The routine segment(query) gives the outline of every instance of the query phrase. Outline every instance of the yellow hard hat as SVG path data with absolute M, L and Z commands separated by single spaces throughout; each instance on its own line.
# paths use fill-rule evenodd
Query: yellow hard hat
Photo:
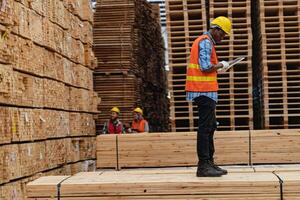
M 143 115 L 143 110 L 140 108 L 138 107 L 133 110 L 133 111 L 139 113 Z
M 113 107 L 111 110 L 111 112 L 115 112 L 119 114 L 120 113 L 120 109 L 117 107 Z
M 217 26 L 218 27 L 224 31 L 227 35 L 230 35 L 231 31 L 231 22 L 228 18 L 223 16 L 220 16 L 216 18 L 211 22 L 211 27 Z

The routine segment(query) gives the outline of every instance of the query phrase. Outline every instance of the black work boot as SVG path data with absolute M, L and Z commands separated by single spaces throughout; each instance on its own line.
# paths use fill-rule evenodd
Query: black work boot
M 222 172 L 222 175 L 225 175 L 229 172 L 227 170 L 223 169 L 216 165 L 215 165 L 213 161 L 210 161 L 211 166 L 218 171 Z
M 196 172 L 197 177 L 219 177 L 223 175 L 223 172 L 217 170 L 211 165 L 209 161 L 203 161 L 199 166 L 198 164 L 197 172 L 197 174 Z

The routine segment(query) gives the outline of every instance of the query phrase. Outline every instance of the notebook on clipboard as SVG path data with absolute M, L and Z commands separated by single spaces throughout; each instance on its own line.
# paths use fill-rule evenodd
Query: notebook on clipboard
M 223 71 L 224 72 L 230 69 L 231 67 L 245 59 L 245 57 L 241 56 L 237 58 L 228 62 L 229 64 L 229 66 L 225 69 L 222 68 L 217 71 Z

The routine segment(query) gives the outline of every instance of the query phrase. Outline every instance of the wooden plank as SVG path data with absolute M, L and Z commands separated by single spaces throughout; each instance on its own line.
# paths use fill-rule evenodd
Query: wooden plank
M 275 164 L 271 165 L 253 165 L 253 170 L 254 168 L 255 172 L 276 172 L 274 173 L 281 172 L 289 172 L 293 171 L 294 172 L 300 171 L 300 165 L 298 164 Z

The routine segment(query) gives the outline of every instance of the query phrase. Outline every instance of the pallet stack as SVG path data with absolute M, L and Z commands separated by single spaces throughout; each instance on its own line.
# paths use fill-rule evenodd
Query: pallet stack
M 253 103 L 252 92 L 253 88 L 252 77 L 252 42 L 251 19 L 251 0 L 233 1 L 229 1 L 225 2 L 221 0 L 214 0 L 209 2 L 209 15 L 211 20 L 219 16 L 225 16 L 231 19 L 232 23 L 232 33 L 230 37 L 225 37 L 221 44 L 216 44 L 216 49 L 219 61 L 226 60 L 226 61 L 234 59 L 240 56 L 244 56 L 245 59 L 226 72 L 218 74 L 219 90 L 219 100 L 217 106 L 217 119 L 219 123 L 218 129 L 235 130 L 245 129 L 243 130 L 253 129 Z
M 204 32 L 207 28 L 206 19 L 205 0 L 197 1 L 191 1 L 185 0 L 181 1 L 173 0 L 166 1 L 167 20 L 168 40 L 168 44 L 169 66 L 170 70 L 168 76 L 168 83 L 171 97 L 170 112 L 172 131 L 194 131 L 194 129 L 197 125 L 196 119 L 197 113 L 193 111 L 195 109 L 191 103 L 186 101 L 185 94 L 185 81 L 186 69 L 189 59 L 190 49 L 194 40 Z
M 170 76 L 169 76 L 171 96 L 172 97 L 171 106 L 172 131 L 196 131 L 198 123 L 198 113 L 197 108 L 185 100 L 185 92 L 184 87 L 186 70 L 189 60 L 190 49 L 193 41 L 209 28 L 210 20 L 219 16 L 226 16 L 232 19 L 233 27 L 232 35 L 224 39 L 221 44 L 216 44 L 216 49 L 219 61 L 224 60 L 231 60 L 240 56 L 245 56 L 246 59 L 227 72 L 218 74 L 219 90 L 219 100 L 217 106 L 217 120 L 219 123 L 218 130 L 242 130 L 253 129 L 252 68 L 252 42 L 250 1 L 220 1 L 216 0 L 212 1 L 189 1 L 185 0 L 181 1 L 169 0 L 167 3 L 167 9 L 169 48 Z M 200 18 L 195 20 L 193 16 Z M 200 23 L 197 27 L 195 23 Z
M 9 0 L 0 2 L 0 114 L 0 199 L 25 199 L 24 183 L 36 178 L 42 174 L 70 174 L 84 170 L 93 165 L 95 157 L 95 127 L 94 116 L 97 110 L 98 98 L 93 89 L 93 76 L 92 29 L 93 17 L 88 1 L 82 0 L 25 1 Z
M 121 112 L 120 119 L 125 123 L 130 123 L 133 119 L 132 111 L 137 105 L 143 108 L 145 117 L 149 122 L 151 131 L 164 131 L 168 130 L 168 103 L 166 87 L 166 73 L 164 67 L 164 48 L 157 11 L 157 7 L 152 8 L 150 4 L 142 0 L 118 1 L 106 1 L 98 0 L 94 20 L 94 51 L 97 58 L 98 64 L 94 74 L 94 81 L 95 89 L 102 100 L 102 104 L 98 107 L 101 112 L 97 121 L 97 132 L 101 133 L 102 126 L 110 118 L 110 109 L 114 106 L 120 107 Z
M 300 35 L 299 37 L 300 27 L 299 23 L 300 19 L 300 2 L 297 0 L 284 1 L 276 0 L 274 1 L 260 1 L 260 16 L 262 43 L 262 52 L 263 56 L 262 67 L 262 74 L 261 76 L 263 81 L 262 90 L 263 94 L 262 101 L 264 112 L 264 128 L 300 128 L 300 112 L 299 107 L 300 103 L 299 98 L 300 80 L 299 82 L 300 72 L 299 68 L 300 66 Z

